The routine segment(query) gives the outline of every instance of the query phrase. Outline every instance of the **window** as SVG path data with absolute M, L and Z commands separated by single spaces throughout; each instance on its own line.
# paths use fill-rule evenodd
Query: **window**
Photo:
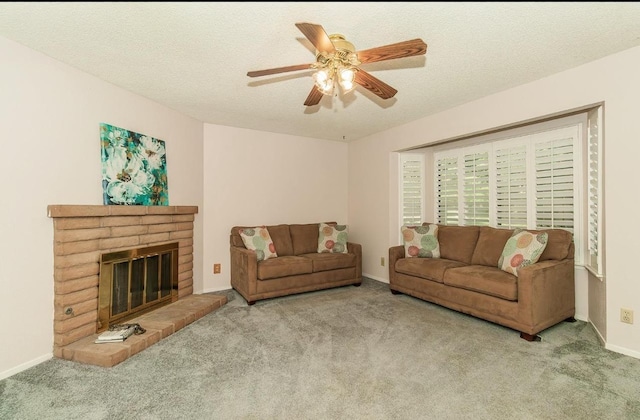
M 502 228 L 526 228 L 533 229 L 560 228 L 573 232 L 576 245 L 576 262 L 582 261 L 581 247 L 582 183 L 581 149 L 582 123 L 576 123 L 569 126 L 550 129 L 532 134 L 517 136 L 446 150 L 434 151 L 434 181 L 437 222 L 446 225 L 468 225 L 491 226 Z
M 400 154 L 400 168 L 401 172 L 400 177 L 401 181 L 400 198 L 401 212 L 401 225 L 417 225 L 422 224 L 424 204 L 424 161 L 425 163 L 424 155 L 418 154 Z

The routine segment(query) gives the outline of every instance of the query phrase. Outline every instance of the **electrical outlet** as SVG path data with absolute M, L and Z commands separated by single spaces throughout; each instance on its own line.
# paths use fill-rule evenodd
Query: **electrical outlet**
M 214 263 L 213 273 L 215 274 L 219 274 L 221 271 L 221 264 L 217 263 L 215 265 Z
M 631 324 L 633 324 L 633 310 L 629 309 L 621 308 L 620 318 L 621 322 Z
M 385 264 L 385 258 L 383 257 L 381 257 L 380 264 L 382 266 L 386 265 Z

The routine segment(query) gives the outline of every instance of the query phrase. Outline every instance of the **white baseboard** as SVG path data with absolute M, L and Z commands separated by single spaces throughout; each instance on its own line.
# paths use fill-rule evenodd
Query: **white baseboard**
M 216 288 L 206 289 L 200 292 L 196 293 L 194 291 L 194 294 L 201 294 L 214 293 L 223 291 L 227 291 L 233 288 L 229 287 L 229 288 L 217 289 Z
M 388 280 L 383 278 L 363 273 L 362 276 L 365 277 L 370 278 L 377 281 L 388 284 L 389 282 Z
M 614 352 L 633 357 L 637 359 L 640 359 L 640 352 L 622 347 L 610 344 L 605 344 L 605 348 Z
M 51 359 L 54 355 L 51 353 L 49 353 L 32 360 L 0 373 L 0 380 L 7 378 L 25 370 Z
M 600 342 L 603 346 L 606 346 L 606 341 L 600 331 L 596 327 L 591 320 L 589 320 L 587 321 L 592 328 L 593 330 L 596 334 Z
M 588 317 L 582 314 L 580 314 L 576 313 L 574 316 L 575 319 L 586 322 L 589 322 Z

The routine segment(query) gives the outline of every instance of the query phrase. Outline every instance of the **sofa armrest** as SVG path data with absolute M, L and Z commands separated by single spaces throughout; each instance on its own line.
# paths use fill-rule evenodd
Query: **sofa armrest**
M 347 242 L 347 249 L 350 254 L 355 254 L 356 258 L 356 278 L 362 278 L 362 248 L 361 244 L 349 242 Z
M 231 246 L 230 251 L 231 265 L 230 270 L 232 287 L 236 289 L 248 302 L 253 301 L 252 296 L 257 293 L 257 256 L 256 252 L 245 248 L 235 246 Z
M 535 263 L 519 270 L 518 285 L 518 298 L 521 316 L 530 321 L 530 325 L 534 325 L 538 331 L 526 331 L 527 333 L 534 334 L 558 321 L 558 317 L 567 318 L 575 316 L 575 276 L 574 259 L 565 259 L 563 260 L 549 260 Z
M 389 284 L 393 284 L 395 282 L 395 278 L 396 274 L 395 267 L 396 262 L 400 259 L 405 258 L 405 248 L 403 244 L 398 246 L 394 246 L 389 248 L 388 266 L 389 272 Z

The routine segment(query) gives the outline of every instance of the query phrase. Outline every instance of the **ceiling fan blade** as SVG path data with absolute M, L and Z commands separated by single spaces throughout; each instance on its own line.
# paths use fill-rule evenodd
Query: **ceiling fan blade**
M 320 101 L 323 95 L 320 91 L 315 84 L 314 85 L 306 100 L 304 104 L 306 106 L 312 106 L 317 105 Z
M 361 63 L 368 63 L 413 56 L 426 54 L 427 44 L 420 39 L 414 39 L 397 43 L 356 52 L 358 59 Z
M 301 65 L 295 65 L 277 68 L 255 71 L 251 71 L 247 73 L 247 76 L 252 77 L 256 77 L 268 75 L 281 73 L 293 71 L 306 70 L 311 68 L 311 64 L 303 64 Z
M 355 83 L 360 85 L 372 92 L 378 96 L 383 99 L 388 99 L 394 96 L 397 92 L 397 90 L 378 79 L 373 76 L 365 71 L 358 69 L 355 76 Z
M 310 23 L 295 23 L 296 26 L 314 46 L 319 52 L 324 52 L 331 53 L 335 51 L 335 47 L 324 29 L 321 25 L 314 24 Z

